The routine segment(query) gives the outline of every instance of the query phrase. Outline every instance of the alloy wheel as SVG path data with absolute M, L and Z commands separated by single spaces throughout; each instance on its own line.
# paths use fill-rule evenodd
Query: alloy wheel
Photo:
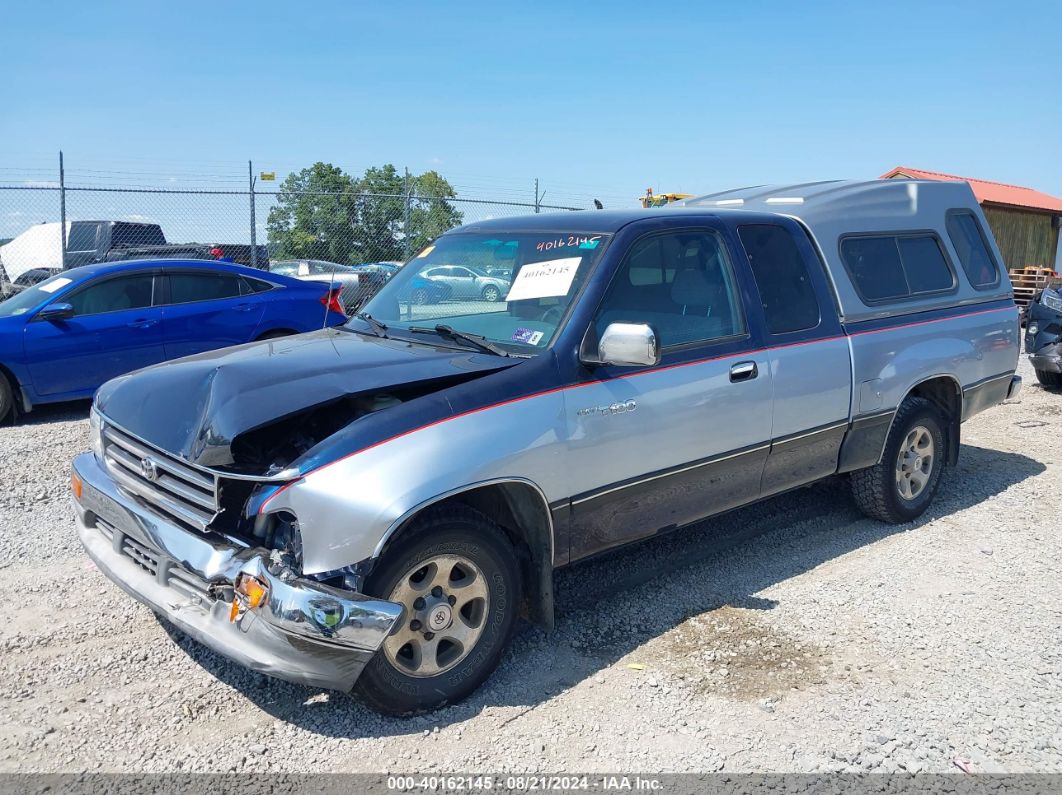
M 489 604 L 489 593 L 483 572 L 473 562 L 462 556 L 448 554 L 435 556 L 419 564 L 404 575 L 392 591 L 389 600 L 403 604 L 406 609 L 404 625 L 384 642 L 383 649 L 388 660 L 398 670 L 412 677 L 429 677 L 439 675 L 457 666 L 474 648 L 485 628 Z
M 919 425 L 911 429 L 900 446 L 897 458 L 895 475 L 898 492 L 903 499 L 910 501 L 918 497 L 923 491 L 931 478 L 935 461 L 935 447 L 932 434 L 925 426 Z

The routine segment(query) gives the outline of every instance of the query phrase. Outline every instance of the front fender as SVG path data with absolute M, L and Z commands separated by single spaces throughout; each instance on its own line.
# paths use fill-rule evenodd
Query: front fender
M 411 431 L 314 469 L 266 499 L 258 513 L 289 511 L 298 518 L 302 540 L 303 572 L 309 574 L 331 571 L 376 556 L 391 533 L 413 512 L 447 495 L 494 482 L 517 481 L 532 484 L 548 502 L 563 496 L 565 479 L 563 444 L 563 398 L 557 393 L 539 395 L 460 415 Z

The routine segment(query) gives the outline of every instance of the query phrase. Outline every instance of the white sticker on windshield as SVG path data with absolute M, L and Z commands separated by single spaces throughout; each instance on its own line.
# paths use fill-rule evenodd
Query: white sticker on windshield
M 563 296 L 569 291 L 581 261 L 582 257 L 571 257 L 528 264 L 522 267 L 512 285 L 506 298 L 507 301 Z
M 71 283 L 71 279 L 64 277 L 59 277 L 39 286 L 39 289 L 47 293 L 53 293 L 65 286 Z

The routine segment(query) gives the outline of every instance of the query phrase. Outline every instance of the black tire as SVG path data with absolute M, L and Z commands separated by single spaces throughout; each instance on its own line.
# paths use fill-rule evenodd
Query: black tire
M 482 290 L 481 295 L 484 300 L 491 303 L 497 302 L 501 298 L 501 293 L 498 287 L 493 285 L 488 285 Z
M 913 397 L 906 399 L 897 412 L 885 444 L 883 456 L 877 465 L 850 473 L 852 492 L 858 507 L 868 516 L 889 523 L 901 523 L 914 520 L 928 508 L 938 489 L 947 458 L 941 414 L 935 406 L 925 399 Z M 898 479 L 900 451 L 908 437 L 919 428 L 926 429 L 933 443 L 933 460 L 925 481 L 919 492 L 909 499 L 902 494 Z
M 0 371 L 0 422 L 6 421 L 13 412 L 15 404 L 14 399 L 14 392 L 6 376 Z
M 1055 388 L 1062 387 L 1062 373 L 1056 373 L 1040 370 L 1035 370 L 1036 376 L 1041 385 L 1051 388 Z
M 520 573 L 513 548 L 503 530 L 481 514 L 468 508 L 457 507 L 429 511 L 416 522 L 383 557 L 367 580 L 366 594 L 388 599 L 403 586 L 409 572 L 438 556 L 454 556 L 471 561 L 482 573 L 488 596 L 483 607 L 478 638 L 453 666 L 435 675 L 413 676 L 381 648 L 364 669 L 354 687 L 353 695 L 370 708 L 385 714 L 404 715 L 429 710 L 464 699 L 490 676 L 508 645 L 516 620 L 520 599 Z M 407 605 L 402 631 L 414 627 L 411 606 Z M 403 639 L 396 631 L 392 636 L 395 646 Z
M 412 291 L 411 300 L 414 305 L 421 306 L 428 304 L 429 300 L 428 292 L 423 288 L 418 288 Z

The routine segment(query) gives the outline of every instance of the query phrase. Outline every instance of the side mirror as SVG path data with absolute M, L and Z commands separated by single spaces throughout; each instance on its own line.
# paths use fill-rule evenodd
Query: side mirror
M 70 303 L 62 302 L 58 302 L 49 305 L 45 307 L 38 313 L 38 317 L 44 320 L 54 321 L 61 320 L 73 317 L 74 313 L 74 308 Z
M 656 334 L 648 324 L 614 322 L 607 326 L 600 339 L 598 347 L 598 363 L 622 366 L 649 366 L 658 364 L 660 360 L 660 349 Z

